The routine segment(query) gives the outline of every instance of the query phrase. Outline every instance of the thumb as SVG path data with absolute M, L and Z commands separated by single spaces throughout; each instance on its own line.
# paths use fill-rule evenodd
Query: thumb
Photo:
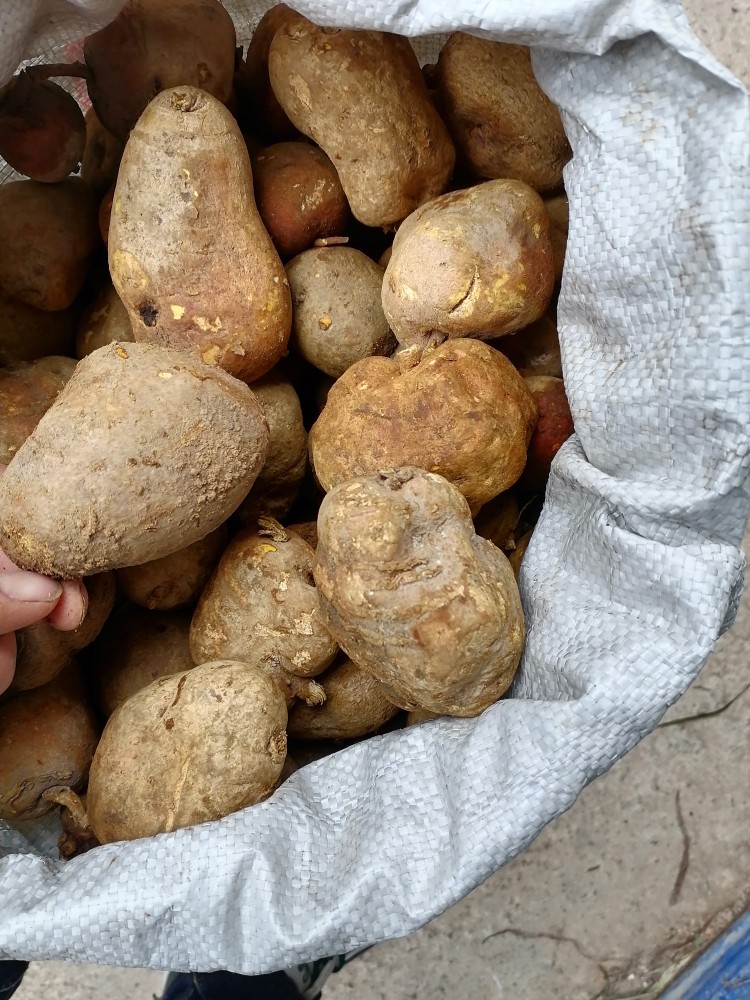
M 16 640 L 13 632 L 6 635 L 0 635 L 0 695 L 11 685 L 14 676 L 16 657 Z
M 57 581 L 49 579 L 38 574 L 24 571 L 0 572 L 0 636 L 34 623 L 46 617 L 52 611 L 63 592 L 62 585 Z

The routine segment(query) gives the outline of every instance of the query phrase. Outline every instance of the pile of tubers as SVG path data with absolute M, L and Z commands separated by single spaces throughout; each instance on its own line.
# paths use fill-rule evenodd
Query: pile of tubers
M 23 69 L 0 93 L 0 155 L 24 178 L 0 185 L 0 464 L 0 548 L 17 566 L 62 580 L 85 580 L 88 614 L 75 632 L 57 632 L 46 621 L 19 631 L 16 679 L 0 701 L 0 820 L 21 821 L 61 810 L 61 855 L 214 820 L 268 798 L 299 765 L 375 734 L 445 716 L 476 717 L 509 691 L 524 648 L 525 623 L 517 579 L 542 503 L 551 462 L 574 428 L 563 382 L 555 313 L 568 229 L 562 170 L 571 154 L 559 114 L 535 81 L 528 49 L 455 33 L 432 66 L 421 68 L 409 40 L 388 33 L 320 28 L 282 3 L 265 13 L 244 55 L 220 0 L 129 0 L 116 20 L 84 41 L 84 63 Z M 92 105 L 86 113 L 53 78 L 82 76 Z

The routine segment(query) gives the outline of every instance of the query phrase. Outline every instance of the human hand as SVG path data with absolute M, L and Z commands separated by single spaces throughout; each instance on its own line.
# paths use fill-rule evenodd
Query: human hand
M 12 683 L 15 668 L 16 654 L 15 631 L 45 619 L 55 628 L 65 631 L 77 629 L 85 618 L 88 606 L 88 599 L 85 585 L 80 581 L 56 581 L 34 573 L 21 570 L 0 550 L 0 694 Z M 0 465 L 0 476 L 5 468 Z

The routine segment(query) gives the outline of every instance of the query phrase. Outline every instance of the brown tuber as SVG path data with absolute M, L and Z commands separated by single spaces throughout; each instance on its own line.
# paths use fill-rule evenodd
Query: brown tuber
M 134 566 L 118 569 L 116 574 L 117 582 L 124 596 L 141 606 L 150 610 L 166 611 L 195 605 L 226 543 L 228 535 L 226 525 L 222 525 L 214 531 L 188 546 L 166 556 Z
M 533 71 L 529 48 L 481 38 L 457 31 L 449 37 L 439 56 L 436 74 L 438 102 L 454 141 L 461 161 L 475 176 L 487 178 L 510 178 L 523 181 L 542 192 L 554 190 L 562 184 L 562 171 L 571 154 L 558 109 L 540 88 Z
M 230 100 L 235 66 L 236 35 L 231 17 L 219 0 L 128 0 L 116 18 L 103 28 L 85 39 L 84 56 L 88 72 L 87 82 L 89 95 L 100 123 L 123 143 L 148 103 L 159 92 L 175 86 L 188 85 L 199 87 L 223 102 Z
M 481 512 L 474 518 L 476 534 L 491 541 L 499 548 L 507 553 L 513 550 L 518 527 L 522 513 L 518 502 L 512 494 L 505 493 L 500 495 L 481 508 Z
M 293 349 L 309 363 L 333 378 L 341 377 L 355 362 L 367 357 L 391 355 L 397 345 L 383 312 L 381 297 L 383 274 L 381 267 L 359 250 L 346 246 L 332 246 L 307 250 L 288 263 L 287 271 L 294 307 L 291 342 Z
M 349 208 L 334 165 L 321 150 L 307 142 L 285 142 L 265 147 L 252 158 L 255 195 L 259 213 L 282 259 L 286 260 L 313 246 L 317 239 L 344 234 L 349 220 Z
M 222 371 L 194 361 L 178 352 L 146 344 L 111 344 L 80 360 L 72 378 L 14 457 L 0 481 L 0 546 L 18 566 L 55 577 L 73 578 L 160 558 L 188 545 L 215 530 L 240 504 L 264 464 L 268 440 L 268 422 L 250 389 Z
M 387 468 L 414 466 L 440 474 L 458 487 L 474 510 L 517 482 L 526 463 L 526 450 L 537 414 L 532 396 L 514 367 L 498 352 L 478 340 L 455 339 L 423 353 L 418 347 L 390 358 L 370 358 L 353 365 L 331 388 L 326 405 L 309 434 L 310 457 L 317 478 L 325 491 L 349 479 Z
M 279 683 L 290 703 L 295 696 L 314 704 L 323 700 L 322 690 L 311 679 L 325 670 L 335 658 L 339 648 L 327 629 L 319 608 L 319 596 L 312 579 L 313 549 L 299 537 L 270 518 L 261 518 L 255 530 L 246 530 L 237 535 L 227 548 L 201 597 L 191 625 L 191 650 L 195 662 L 226 658 L 243 660 L 258 665 Z
M 314 569 L 323 615 L 333 636 L 351 660 L 382 683 L 389 699 L 406 710 L 421 708 L 446 715 L 475 716 L 499 699 L 510 685 L 521 657 L 525 628 L 519 593 L 508 559 L 492 543 L 475 534 L 468 505 L 460 492 L 442 477 L 416 469 L 400 469 L 351 480 L 332 490 L 323 501 L 319 517 L 319 541 Z
M 255 207 L 250 160 L 243 137 L 229 111 L 212 96 L 193 87 L 180 87 L 162 92 L 148 105 L 126 144 L 116 186 L 108 240 L 109 262 L 113 283 L 130 315 L 136 340 L 176 348 L 222 368 L 241 380 L 251 382 L 273 368 L 285 352 L 291 328 L 291 302 L 285 270 Z
M 531 529 L 519 539 L 515 547 L 508 557 L 516 579 L 518 579 L 520 574 L 522 563 L 533 534 Z
M 87 653 L 86 660 L 90 685 L 97 696 L 98 707 L 107 718 L 127 699 L 159 678 L 185 672 L 194 666 L 189 647 L 190 614 L 186 612 L 150 612 L 138 607 L 124 606 L 111 616 L 97 640 Z
M 82 159 L 86 142 L 86 124 L 79 105 L 72 96 L 51 80 L 34 80 L 23 70 L 0 91 L 0 156 L 18 173 L 38 182 L 55 183 L 62 181 L 77 169 Z
M 160 678 L 131 696 L 110 716 L 94 756 L 89 779 L 87 806 L 91 829 L 101 844 L 141 838 L 217 819 L 267 798 L 276 786 L 285 762 L 287 709 L 280 689 L 263 671 L 246 663 L 219 661 L 198 666 L 188 672 Z
M 330 668 L 318 680 L 325 693 L 325 702 L 320 705 L 307 705 L 299 702 L 292 706 L 289 713 L 288 734 L 290 738 L 305 740 L 330 739 L 358 739 L 377 731 L 398 713 L 398 708 L 388 699 L 380 682 L 361 669 L 348 658 Z
M 243 527 L 256 526 L 259 516 L 266 515 L 279 519 L 284 518 L 291 508 L 300 490 L 307 467 L 307 438 L 300 401 L 292 384 L 277 368 L 252 384 L 252 389 L 265 415 L 269 429 L 269 443 L 266 461 L 252 488 L 236 512 L 235 522 Z
M 84 580 L 88 597 L 85 617 L 75 630 L 65 631 L 54 628 L 46 619 L 17 631 L 17 656 L 16 669 L 10 691 L 14 692 L 34 689 L 46 684 L 54 678 L 73 661 L 74 655 L 94 642 L 108 618 L 114 606 L 116 591 L 114 576 L 110 573 L 102 573 Z
M 55 184 L 45 184 L 30 180 L 15 181 L 0 185 L 0 282 L 6 293 L 38 309 L 53 311 L 64 310 L 71 306 L 81 290 L 88 273 L 91 257 L 99 245 L 96 198 L 91 188 L 78 178 L 71 177 Z
M 135 341 L 129 315 L 113 286 L 108 283 L 82 315 L 76 335 L 76 354 L 79 359 L 88 355 L 99 348 L 115 342 L 125 343 Z
M 52 810 L 65 792 L 80 789 L 85 783 L 98 738 L 98 732 L 92 712 L 86 701 L 77 669 L 71 668 L 50 684 L 22 694 L 0 706 L 0 820 L 15 821 L 39 818 Z
M 544 203 L 534 190 L 519 180 L 495 180 L 440 196 L 415 211 L 398 229 L 383 283 L 382 300 L 385 316 L 401 345 L 430 344 L 436 337 L 471 337 L 488 340 L 519 330 L 544 314 L 554 289 L 554 270 L 549 219 Z
M 124 146 L 123 142 L 117 139 L 100 122 L 93 108 L 90 108 L 86 114 L 86 144 L 81 165 L 81 177 L 101 196 L 115 184 Z
M 0 466 L 8 464 L 44 414 L 53 403 L 74 372 L 77 363 L 72 359 L 65 357 L 46 357 L 8 371 L 0 371 Z
M 235 86 L 238 97 L 238 119 L 244 127 L 270 141 L 280 141 L 294 139 L 299 133 L 289 120 L 273 91 L 269 76 L 269 50 L 276 32 L 283 26 L 299 18 L 298 14 L 284 3 L 278 3 L 267 10 L 258 23 L 248 46 L 245 58 L 238 68 L 235 80 Z
M 38 309 L 10 296 L 0 287 L 0 366 L 12 366 L 50 356 L 72 356 L 74 352 L 73 343 L 79 312 L 75 306 L 61 311 L 51 312 Z
M 541 490 L 545 488 L 553 459 L 566 440 L 574 433 L 573 420 L 562 379 L 544 376 L 526 378 L 526 385 L 533 396 L 539 413 L 538 420 L 529 445 L 527 465 L 521 483 L 527 488 Z
M 420 205 L 446 189 L 454 167 L 455 151 L 446 128 L 431 101 L 416 55 L 408 39 L 384 32 L 319 27 L 299 16 L 277 30 L 269 50 L 269 72 L 274 93 L 293 124 L 320 146 L 334 162 L 354 217 L 368 227 L 394 226 Z
M 562 365 L 560 343 L 556 324 L 548 313 L 538 320 L 516 333 L 503 337 L 496 341 L 492 341 L 492 345 L 509 359 L 523 377 L 532 376 L 552 376 L 558 378 L 562 378 Z

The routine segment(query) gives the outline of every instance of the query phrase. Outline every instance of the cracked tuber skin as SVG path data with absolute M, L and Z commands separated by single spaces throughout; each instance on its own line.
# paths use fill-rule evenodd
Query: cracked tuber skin
M 381 682 L 390 701 L 410 711 L 420 708 L 444 715 L 475 717 L 500 698 L 510 686 L 522 653 L 525 629 L 519 592 L 507 557 L 490 542 L 476 535 L 467 503 L 458 490 L 440 476 L 411 467 L 354 479 L 333 489 L 324 500 L 319 514 L 319 538 L 314 573 L 327 626 L 350 659 Z
M 412 213 L 397 231 L 382 287 L 383 311 L 401 346 L 429 343 L 436 337 L 469 337 L 488 340 L 522 329 L 543 315 L 553 293 L 555 277 L 549 215 L 541 198 L 528 184 L 513 180 L 493 180 L 435 198 Z
M 192 620 L 190 642 L 195 662 L 226 658 L 255 663 L 277 681 L 290 704 L 297 697 L 311 704 L 321 704 L 325 696 L 320 686 L 312 680 L 331 664 L 338 652 L 337 644 L 326 627 L 319 605 L 319 597 L 312 579 L 313 550 L 304 540 L 269 517 L 261 517 L 255 529 L 242 530 L 230 543 L 202 594 Z
M 315 476 L 326 491 L 347 480 L 386 468 L 419 467 L 443 476 L 463 493 L 473 511 L 517 482 L 526 462 L 526 451 L 537 416 L 532 395 L 511 363 L 500 353 L 476 339 L 454 339 L 428 351 L 416 347 L 390 358 L 370 357 L 355 364 L 332 386 L 325 406 L 309 435 L 310 454 Z
M 86 143 L 86 124 L 82 111 L 74 98 L 51 80 L 34 80 L 23 70 L 0 91 L 0 156 L 17 172 L 35 181 L 46 183 L 58 183 L 77 169 L 82 160 Z
M 186 673 L 162 677 L 133 695 L 110 715 L 92 761 L 87 796 L 88 816 L 92 832 L 101 844 L 150 836 L 221 818 L 268 797 L 276 786 L 285 762 L 287 712 L 282 691 L 261 669 L 245 663 L 223 660 L 200 665 Z

